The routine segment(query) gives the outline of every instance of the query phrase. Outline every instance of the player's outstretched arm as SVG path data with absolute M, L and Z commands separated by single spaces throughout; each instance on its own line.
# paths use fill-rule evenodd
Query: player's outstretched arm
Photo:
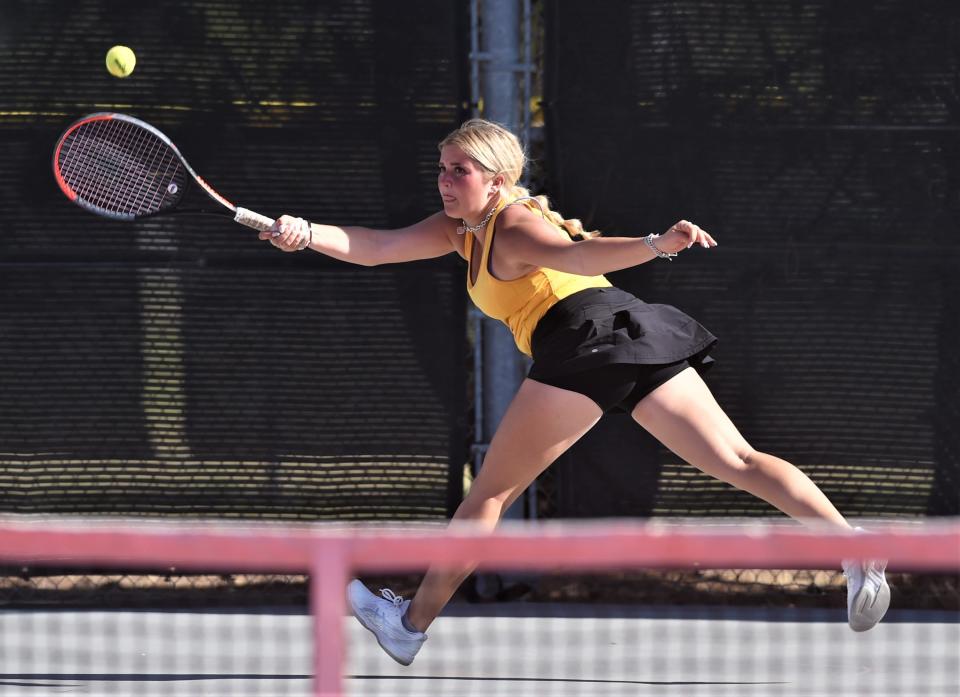
M 367 266 L 404 262 L 441 256 L 456 250 L 451 235 L 455 234 L 456 222 L 440 212 L 407 227 L 390 230 L 381 230 L 355 226 L 345 227 L 312 223 L 303 219 L 285 215 L 278 218 L 273 226 L 259 234 L 260 240 L 268 240 L 277 248 L 288 252 L 299 251 L 307 248 L 347 262 Z
M 527 210 L 519 209 L 504 212 L 503 229 L 498 233 L 497 242 L 501 252 L 513 259 L 537 267 L 544 267 L 579 275 L 594 276 L 632 267 L 659 257 L 673 257 L 680 251 L 695 245 L 710 248 L 717 246 L 715 239 L 707 232 L 687 221 L 679 221 L 661 235 L 650 235 L 646 237 L 596 237 L 575 242 L 565 235 L 558 234 L 557 229 Z

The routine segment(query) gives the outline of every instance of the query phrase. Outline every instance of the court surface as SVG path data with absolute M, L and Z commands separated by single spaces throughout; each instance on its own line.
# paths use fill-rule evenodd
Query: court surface
M 829 695 L 960 695 L 960 614 L 943 612 L 890 612 L 885 622 L 870 633 L 854 634 L 842 622 L 842 611 L 735 608 L 622 608 L 599 606 L 512 604 L 451 607 L 432 629 L 424 649 L 411 667 L 401 667 L 382 653 L 372 636 L 351 618 L 344 619 L 348 639 L 347 694 L 355 696 L 519 695 L 558 696 L 732 695 L 774 697 Z M 0 612 L 0 697 L 76 694 L 89 695 L 311 695 L 311 631 L 309 615 L 283 610 L 272 612 L 81 611 L 7 610 Z

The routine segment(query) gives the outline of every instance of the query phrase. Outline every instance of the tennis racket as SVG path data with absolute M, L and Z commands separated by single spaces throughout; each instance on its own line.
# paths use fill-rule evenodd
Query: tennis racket
M 57 142 L 53 158 L 54 175 L 61 190 L 75 204 L 98 215 L 117 220 L 130 221 L 167 213 L 211 213 L 230 216 L 237 222 L 258 230 L 268 229 L 275 221 L 250 210 L 236 206 L 218 193 L 193 170 L 171 140 L 155 127 L 131 116 L 117 113 L 94 113 L 80 119 L 69 126 Z M 179 208 L 188 190 L 198 188 L 207 195 L 201 199 L 205 205 L 212 200 L 220 206 L 189 209 Z

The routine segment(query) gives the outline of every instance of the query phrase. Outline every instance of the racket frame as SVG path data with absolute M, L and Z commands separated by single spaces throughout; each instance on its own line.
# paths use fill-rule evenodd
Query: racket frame
M 236 206 L 213 188 L 193 169 L 171 139 L 158 129 L 147 122 L 125 114 L 113 112 L 95 112 L 87 115 L 70 124 L 61 135 L 54 150 L 52 163 L 55 179 L 62 192 L 75 204 L 98 215 L 116 220 L 131 221 L 164 214 L 190 211 L 176 211 L 177 203 L 170 209 L 143 214 L 125 213 L 107 210 L 86 200 L 70 187 L 60 172 L 59 160 L 61 151 L 69 135 L 78 128 L 91 122 L 115 120 L 129 123 L 149 132 L 170 148 L 181 164 L 193 180 L 209 198 L 221 205 L 235 221 L 254 229 L 263 230 L 273 225 L 273 220 L 248 209 Z M 203 210 L 198 212 L 216 212 Z

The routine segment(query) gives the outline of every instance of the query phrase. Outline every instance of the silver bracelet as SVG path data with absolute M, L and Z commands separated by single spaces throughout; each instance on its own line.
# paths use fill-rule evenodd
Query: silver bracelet
M 664 252 L 657 247 L 654 242 L 655 239 L 659 238 L 659 235 L 654 235 L 652 233 L 642 238 L 647 245 L 654 253 L 658 258 L 665 259 L 672 261 L 673 257 L 679 256 L 676 253 L 668 253 Z
M 312 226 L 310 222 L 304 219 L 300 219 L 307 225 L 309 233 L 309 238 L 307 242 L 304 246 L 298 248 L 297 251 L 302 251 L 307 248 L 312 244 L 313 239 L 313 235 Z

